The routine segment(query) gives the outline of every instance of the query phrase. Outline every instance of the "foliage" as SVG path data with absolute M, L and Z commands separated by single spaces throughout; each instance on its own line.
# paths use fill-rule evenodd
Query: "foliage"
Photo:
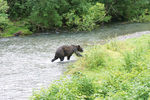
M 90 79 L 90 78 L 83 75 L 84 76 L 76 76 L 70 79 L 65 78 L 55 82 L 52 84 L 51 85 L 48 89 L 43 89 L 39 92 L 35 91 L 33 94 L 33 96 L 29 99 L 34 100 L 74 100 L 89 99 L 93 99 L 93 94 L 97 92 L 97 87 L 95 83 L 93 83 L 93 79 Z
M 106 60 L 105 56 L 108 55 L 107 52 L 103 52 L 103 49 L 99 46 L 94 46 L 92 49 L 92 51 L 87 51 L 87 52 L 85 51 L 86 54 L 88 52 L 88 55 L 84 55 L 86 56 L 82 59 L 84 59 L 83 62 L 79 62 L 83 64 L 82 65 L 86 67 L 87 68 L 91 69 L 95 69 L 103 67 L 105 67 L 106 63 L 107 58 Z M 85 59 L 86 62 L 84 62 Z
M 22 17 L 26 18 L 29 14 L 29 18 L 31 22 L 39 27 L 47 29 L 58 27 L 63 27 L 61 26 L 66 25 L 69 27 L 77 27 L 78 30 L 89 30 L 93 29 L 96 24 L 104 21 L 107 22 L 112 17 L 106 17 L 105 8 L 104 9 L 104 4 L 98 3 L 91 3 L 91 0 L 70 0 L 72 1 L 64 0 L 43 0 L 45 1 L 37 0 L 32 0 L 18 1 L 20 0 L 13 1 L 7 0 L 10 7 L 9 12 L 11 18 L 15 18 L 15 19 L 19 17 L 19 18 Z M 49 6 L 50 5 L 52 6 Z M 20 10 L 17 10 L 18 9 Z
M 61 27 L 62 25 L 62 18 L 61 14 L 65 12 L 68 8 L 67 9 L 68 3 L 66 1 L 58 0 L 43 0 L 45 1 L 37 0 L 39 1 L 35 0 L 28 0 L 27 5 L 29 5 L 29 8 L 31 8 L 30 11 L 31 11 L 30 16 L 31 17 L 29 17 L 32 23 L 34 23 L 40 27 L 47 28 L 57 27 Z
M 42 100 L 40 99 L 49 100 L 84 100 L 113 100 L 126 99 L 139 100 L 137 99 L 143 100 L 147 100 L 149 99 L 150 87 L 150 52 L 150 35 L 141 36 L 143 37 L 128 40 L 123 42 L 121 41 L 114 41 L 113 43 L 109 43 L 101 46 L 99 45 L 93 46 L 95 47 L 90 47 L 88 51 L 86 51 L 83 58 L 79 58 L 78 62 L 75 62 L 72 66 L 71 72 L 73 73 L 73 76 L 68 79 L 64 78 L 51 84 L 49 88 L 47 89 L 42 89 L 42 90 L 38 92 L 34 92 L 32 98 L 31 96 L 31 100 Z
M 77 26 L 77 29 L 80 30 L 89 30 L 93 29 L 96 24 L 97 23 L 104 22 L 102 21 L 108 22 L 109 19 L 110 21 L 111 17 L 110 16 L 106 16 L 104 5 L 105 4 L 97 3 L 96 4 L 90 7 L 89 8 L 89 9 L 86 14 L 77 15 L 76 12 L 76 10 L 72 10 L 66 14 L 64 14 L 64 16 L 68 21 L 66 23 L 67 25 L 72 27 L 73 26 Z
M 107 10 L 109 10 L 109 8 L 111 8 L 109 12 L 108 13 L 111 17 L 112 15 L 112 19 L 116 20 L 120 20 L 127 21 L 137 17 L 141 14 L 142 14 L 144 9 L 148 9 L 149 7 L 149 1 L 147 0 L 98 0 L 99 2 L 104 3 Z
M 115 41 L 110 43 L 103 46 L 95 46 L 97 47 L 96 51 L 98 52 L 96 54 L 95 51 L 95 47 L 90 49 L 89 51 L 84 54 L 88 56 L 88 59 L 93 59 L 95 61 L 100 58 L 103 59 L 105 59 L 105 63 L 103 64 L 106 66 L 98 67 L 97 65 L 99 62 L 93 62 L 93 66 L 89 68 L 85 63 L 91 63 L 90 60 L 89 60 L 88 61 L 86 56 L 76 63 L 75 62 L 75 66 L 79 66 L 73 71 L 79 71 L 76 69 L 82 69 L 80 68 L 85 67 L 83 71 L 80 70 L 81 73 L 91 76 L 95 76 L 97 78 L 99 86 L 99 91 L 98 95 L 100 95 L 95 100 L 104 99 L 147 99 L 149 98 L 150 86 L 149 84 L 150 80 L 150 71 L 149 73 L 150 60 L 149 55 L 150 57 L 150 43 L 149 38 L 150 40 L 150 35 L 146 35 L 142 37 L 141 38 L 129 40 L 124 42 L 119 42 Z M 105 55 L 101 58 L 101 56 L 99 53 L 100 51 L 105 53 L 108 55 Z M 92 50 L 94 52 L 93 53 L 92 57 L 91 54 Z M 94 54 L 95 56 L 97 58 L 92 58 Z M 97 57 L 96 56 L 99 56 L 99 58 Z
M 22 20 L 23 21 L 18 21 L 18 23 L 13 22 L 9 20 L 8 16 L 7 11 L 9 8 L 6 1 L 4 0 L 0 0 L 0 29 L 2 32 L 2 34 L 0 34 L 0 37 L 7 37 L 14 36 L 15 33 L 20 31 L 24 34 L 21 35 L 29 35 L 33 33 L 30 31 L 29 30 L 30 26 L 28 22 L 27 23 L 27 19 L 26 21 Z M 20 22 L 22 23 L 19 23 Z
M 8 14 L 6 14 L 8 8 L 7 3 L 6 1 L 2 0 L 0 0 L 0 29 L 2 32 L 8 27 L 12 25 L 9 20 L 8 18 Z
M 9 7 L 8 12 L 10 18 L 14 20 L 19 20 L 23 18 L 25 18 L 30 15 L 30 13 L 28 9 L 29 9 L 27 5 L 26 4 L 27 0 L 6 0 L 8 4 Z
M 21 36 L 31 35 L 33 33 L 26 28 L 24 27 L 10 26 L 12 27 L 7 28 L 7 30 L 5 30 L 3 34 L 2 33 L 0 37 L 10 37 L 14 36 L 14 34 L 20 31 L 24 34 L 21 34 Z
M 147 11 L 144 14 L 144 10 L 148 8 L 148 12 L 150 8 L 149 4 L 150 4 L 149 0 L 7 0 L 7 1 L 9 8 L 7 11 L 8 15 L 11 20 L 16 20 L 18 21 L 26 19 L 26 18 L 30 20 L 30 28 L 37 28 L 34 30 L 36 30 L 40 31 L 52 29 L 63 28 L 65 27 L 74 29 L 78 31 L 79 30 L 89 30 L 87 31 L 94 29 L 95 27 L 112 20 L 116 21 L 117 20 L 125 21 L 129 21 L 133 19 L 136 20 L 137 18 L 139 22 L 144 21 L 149 21 L 149 15 Z
M 2 13 L 6 12 L 8 8 L 7 3 L 6 1 L 2 0 L 0 0 L 0 11 L 1 13 L 4 12 Z
M 131 21 L 136 22 L 150 22 L 150 10 L 146 9 L 145 10 L 142 14 L 143 15 L 141 15 L 137 18 L 133 18 L 133 20 Z
M 87 31 L 86 30 L 90 31 L 96 27 L 112 21 L 117 21 L 119 20 L 124 21 L 145 22 L 149 22 L 150 20 L 150 8 L 150 4 L 149 0 L 0 0 L 0 29 L 2 33 L 6 29 L 14 26 L 16 25 L 13 25 L 12 21 L 24 21 L 28 20 L 26 25 L 24 26 L 27 27 L 28 25 L 28 30 L 33 31 L 31 32 L 40 31 L 44 31 L 52 29 L 65 28 L 69 28 L 73 29 L 77 31 L 83 30 Z

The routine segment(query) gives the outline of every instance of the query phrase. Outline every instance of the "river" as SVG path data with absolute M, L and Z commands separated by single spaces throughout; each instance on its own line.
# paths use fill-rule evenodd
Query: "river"
M 29 98 L 32 94 L 32 90 L 35 89 L 39 89 L 42 87 L 46 87 L 50 85 L 54 80 L 59 79 L 61 75 L 65 72 L 66 68 L 70 63 L 75 61 L 76 58 L 73 56 L 70 61 L 65 60 L 63 63 L 58 60 L 52 64 L 51 60 L 54 56 L 54 54 L 56 50 L 59 46 L 64 45 L 79 44 L 85 48 L 88 45 L 94 44 L 98 42 L 102 44 L 104 39 L 111 38 L 116 36 L 120 36 L 142 31 L 150 31 L 150 23 L 134 23 L 130 24 L 130 23 L 126 24 L 120 23 L 121 24 L 116 24 L 108 25 L 104 27 L 96 29 L 90 32 L 56 32 L 58 33 L 53 32 L 41 33 L 37 35 L 35 35 L 24 37 L 16 37 L 4 38 L 0 38 L 0 100 L 28 100 Z

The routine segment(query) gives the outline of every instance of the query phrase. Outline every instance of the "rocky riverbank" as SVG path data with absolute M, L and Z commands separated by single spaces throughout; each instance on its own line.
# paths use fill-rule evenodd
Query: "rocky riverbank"
M 123 40 L 123 41 L 127 39 L 136 38 L 134 37 L 139 37 L 145 34 L 150 34 L 150 31 L 144 31 L 140 32 L 137 32 L 135 33 L 122 36 L 118 36 L 112 39 L 115 40 Z

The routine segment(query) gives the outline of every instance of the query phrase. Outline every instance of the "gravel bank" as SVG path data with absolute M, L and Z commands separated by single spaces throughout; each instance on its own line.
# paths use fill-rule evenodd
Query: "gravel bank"
M 125 41 L 123 40 L 134 38 L 139 37 L 146 34 L 150 34 L 150 31 L 140 31 L 142 32 L 137 32 L 130 34 L 119 36 L 117 36 L 113 38 L 105 39 L 103 41 L 103 39 L 96 42 L 94 43 L 97 43 L 101 45 L 103 45 L 110 42 L 118 40 L 116 41 Z M 93 45 L 95 44 L 90 44 Z
M 150 31 L 144 31 L 140 32 L 137 32 L 132 34 L 121 36 L 116 37 L 111 40 L 120 40 L 124 41 L 124 40 L 133 38 L 142 36 L 142 35 L 146 34 L 150 34 Z

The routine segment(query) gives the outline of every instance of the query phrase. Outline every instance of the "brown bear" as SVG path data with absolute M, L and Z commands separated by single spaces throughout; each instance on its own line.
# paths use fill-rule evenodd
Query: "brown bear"
M 68 61 L 74 52 L 78 57 L 82 57 L 83 56 L 79 53 L 78 54 L 78 50 L 80 52 L 83 52 L 83 50 L 81 46 L 79 45 L 64 45 L 60 47 L 59 47 L 56 52 L 55 55 L 55 57 L 50 61 L 53 62 L 57 59 L 60 58 L 60 61 L 63 61 L 65 56 L 67 56 Z

